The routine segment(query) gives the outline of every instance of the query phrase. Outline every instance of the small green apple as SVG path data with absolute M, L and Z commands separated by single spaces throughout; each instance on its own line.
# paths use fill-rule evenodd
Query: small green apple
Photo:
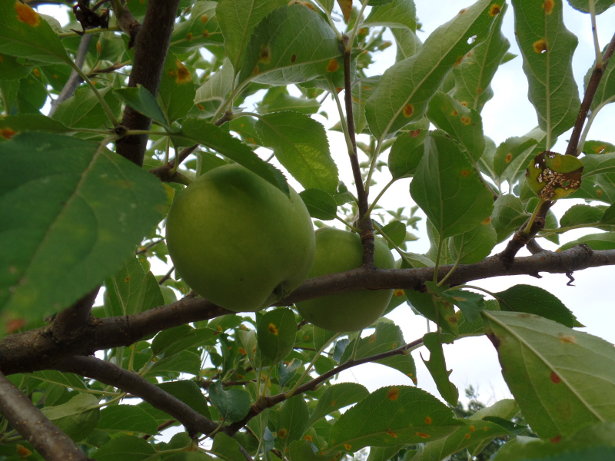
M 305 279 L 313 261 L 315 243 L 314 232 L 308 211 L 298 194 L 291 189 L 289 196 L 265 180 L 242 166 L 234 164 L 218 167 L 202 175 L 176 196 L 167 217 L 166 234 L 169 253 L 178 272 L 191 288 L 210 301 L 232 311 L 256 311 L 285 296 Z
M 305 319 L 322 328 L 334 331 L 349 331 L 362 329 L 370 325 L 382 315 L 392 296 L 393 290 L 358 290 L 330 295 L 297 303 L 298 311 Z M 351 232 L 330 228 L 323 228 L 316 231 L 316 251 L 314 263 L 308 277 L 314 277 L 351 270 L 362 265 L 362 247 L 359 235 Z M 380 239 L 375 239 L 375 245 L 374 262 L 377 267 L 386 269 L 394 267 L 394 259 L 387 245 Z

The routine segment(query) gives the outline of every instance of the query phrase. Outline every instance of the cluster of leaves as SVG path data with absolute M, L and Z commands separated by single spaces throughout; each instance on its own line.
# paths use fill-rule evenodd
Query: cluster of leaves
M 17 0 L 0 0 L 0 232 L 0 369 L 9 379 L 0 386 L 17 386 L 34 404 L 16 411 L 42 413 L 92 458 L 132 460 L 284 459 L 306 461 L 338 459 L 371 446 L 369 460 L 439 460 L 458 452 L 479 455 L 493 440 L 505 440 L 494 459 L 604 459 L 613 456 L 615 357 L 611 343 L 577 330 L 579 323 L 560 299 L 540 288 L 519 284 L 497 294 L 469 288 L 462 283 L 494 275 L 570 271 L 596 265 L 615 264 L 615 145 L 586 139 L 588 127 L 604 106 L 615 100 L 614 42 L 605 48 L 587 74 L 583 103 L 570 66 L 577 39 L 564 25 L 562 0 L 511 0 L 516 34 L 539 126 L 497 145 L 483 134 L 481 111 L 493 94 L 489 84 L 500 64 L 513 58 L 500 26 L 508 5 L 504 0 L 478 0 L 432 32 L 423 43 L 416 34 L 418 26 L 413 0 L 261 0 L 179 1 L 160 68 L 160 84 L 141 82 L 135 75 L 154 71 L 140 57 L 155 53 L 156 17 L 165 1 L 112 0 L 108 28 L 82 28 L 75 17 L 65 27 Z M 437 325 L 438 330 L 410 342 L 388 318 L 380 319 L 369 331 L 335 334 L 305 323 L 291 307 L 273 307 L 252 315 L 233 314 L 189 295 L 190 288 L 170 273 L 156 276 L 151 270 L 156 259 L 168 261 L 162 224 L 174 192 L 193 177 L 227 162 L 238 162 L 284 190 L 287 186 L 282 169 L 302 186 L 301 196 L 318 224 L 340 221 L 352 228 L 369 223 L 399 255 L 400 270 L 358 272 L 354 287 L 398 288 L 388 311 L 404 302 Z M 468 414 L 454 414 L 459 392 L 450 381 L 442 345 L 472 335 L 488 335 L 497 350 L 505 379 L 514 397 Z M 417 383 L 412 351 L 421 345 L 431 352 L 427 366 L 445 403 L 415 386 L 388 386 L 371 393 L 359 383 L 329 383 L 342 370 L 372 361 L 392 368 Z M 45 432 L 18 426 L 0 391 L 0 456 L 65 459 L 66 451 L 45 452 Z M 558 234 L 580 227 L 602 230 L 559 248 L 572 264 L 538 259 L 490 256 L 497 243 L 543 237 L 558 243 Z M 392 184 L 410 178 L 409 198 L 425 214 L 430 248 L 425 255 L 408 251 L 417 210 L 383 210 L 377 202 Z M 339 181 L 338 165 L 331 154 L 322 115 L 339 121 L 332 129 L 344 133 L 355 178 L 360 178 L 356 193 Z M 395 41 L 397 60 L 382 76 L 367 73 L 379 51 L 391 45 Z M 549 151 L 559 136 L 572 127 L 585 130 L 564 156 Z M 610 0 L 569 0 L 573 7 L 594 17 L 613 5 Z M 569 208 L 558 222 L 549 205 L 565 197 L 588 200 Z M 159 436 L 165 428 L 182 424 L 187 429 L 164 442 Z M 132 138 L 148 139 L 144 152 L 133 152 Z M 341 113 L 327 115 L 322 102 L 330 98 Z M 373 184 L 376 171 L 391 174 L 388 184 Z M 100 284 L 104 285 L 104 302 L 90 310 Z M 318 296 L 322 285 L 298 291 L 305 298 Z M 147 120 L 146 126 L 131 124 L 130 111 Z M 75 94 L 65 92 L 77 75 Z M 376 196 L 365 210 L 361 202 Z

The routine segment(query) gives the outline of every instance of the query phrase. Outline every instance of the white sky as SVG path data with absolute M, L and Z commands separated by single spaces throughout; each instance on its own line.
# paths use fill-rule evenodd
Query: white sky
M 613 268 L 607 267 L 587 270 L 575 274 L 575 287 L 568 287 L 566 275 L 545 275 L 541 280 L 527 276 L 503 277 L 473 283 L 493 291 L 499 291 L 519 283 L 541 286 L 555 294 L 569 307 L 586 327 L 585 331 L 615 343 L 613 304 L 604 293 L 612 280 Z M 535 113 L 527 98 L 527 86 L 513 32 L 513 13 L 510 4 L 504 22 L 504 33 L 510 42 L 509 51 L 519 56 L 500 67 L 492 83 L 494 97 L 486 105 L 482 113 L 484 132 L 498 144 L 509 137 L 524 135 L 538 124 Z M 472 385 L 478 390 L 483 401 L 489 403 L 509 396 L 508 390 L 499 372 L 500 368 L 494 348 L 485 337 L 464 339 L 444 348 L 448 366 L 453 369 L 451 380 L 458 386 L 462 399 L 465 387 Z M 595 57 L 589 16 L 572 10 L 564 0 L 566 26 L 579 37 L 579 43 L 573 63 L 577 83 L 581 85 L 582 79 Z M 423 40 L 439 25 L 451 19 L 461 9 L 470 5 L 472 0 L 448 0 L 444 2 L 429 0 L 415 0 L 419 20 L 423 27 L 418 36 Z M 408 378 L 388 367 L 371 364 L 353 368 L 341 374 L 336 381 L 358 381 L 372 391 L 384 385 L 399 384 L 411 384 Z M 415 316 L 406 304 L 397 308 L 389 317 L 402 327 L 406 340 L 411 341 L 423 335 L 427 329 L 424 318 Z M 588 138 L 615 142 L 612 128 L 615 117 L 614 104 L 603 110 L 595 122 Z M 400 180 L 387 192 L 381 203 L 390 208 L 411 205 L 407 180 Z M 352 182 L 352 176 L 346 165 L 344 140 L 336 133 L 330 133 L 330 142 L 344 181 L 349 186 Z M 615 7 L 597 18 L 601 48 L 608 42 L 615 23 Z M 413 354 L 418 370 L 419 386 L 437 396 L 438 392 L 422 362 L 418 352 L 428 359 L 428 352 L 421 349 Z M 375 73 L 381 73 L 394 61 L 395 46 L 384 52 Z M 39 10 L 65 22 L 64 16 L 54 7 Z M 564 133 L 553 150 L 564 152 L 568 133 Z M 429 244 L 424 241 L 409 246 L 411 251 L 424 252 Z M 570 239 L 579 237 L 577 232 Z M 547 243 L 546 248 L 555 248 Z M 388 180 L 386 175 L 380 179 Z

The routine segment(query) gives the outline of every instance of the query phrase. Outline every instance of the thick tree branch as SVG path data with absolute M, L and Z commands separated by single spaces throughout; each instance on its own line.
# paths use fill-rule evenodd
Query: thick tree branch
M 200 433 L 210 434 L 216 430 L 218 425 L 194 410 L 187 404 L 135 373 L 121 368 L 113 364 L 94 357 L 74 356 L 68 356 L 55 361 L 52 368 L 64 372 L 70 372 L 94 379 L 122 390 L 140 398 L 175 418 L 185 426 L 187 432 L 193 437 Z
M 26 396 L 0 373 L 0 411 L 8 421 L 12 427 L 20 433 L 46 460 L 55 461 L 76 461 L 89 459 L 75 444 L 69 437 L 43 415 Z
M 179 0 L 150 0 L 143 24 L 140 28 L 135 41 L 135 53 L 132 70 L 129 80 L 129 87 L 141 85 L 155 95 L 157 92 L 164 63 L 167 53 L 176 15 L 177 7 Z M 144 134 L 126 136 L 117 141 L 117 152 L 137 165 L 142 165 L 148 137 Z M 151 120 L 130 107 L 126 107 L 122 121 L 122 127 L 131 130 L 149 130 Z
M 51 330 L 54 339 L 59 342 L 70 342 L 79 334 L 79 330 L 88 324 L 90 317 L 91 309 L 94 303 L 100 287 L 96 288 L 81 298 L 71 306 L 57 314 L 52 323 Z
M 52 361 L 67 355 L 89 355 L 98 350 L 128 345 L 166 329 L 192 322 L 214 318 L 230 312 L 201 298 L 188 297 L 174 303 L 129 316 L 91 320 L 69 344 L 55 342 L 49 326 L 4 338 L 0 343 L 0 369 L 6 374 L 31 371 L 43 368 Z M 593 251 L 585 246 L 578 246 L 560 253 L 542 252 L 531 256 L 515 258 L 511 265 L 507 265 L 496 255 L 478 263 L 458 266 L 447 280 L 453 286 L 477 280 L 500 276 L 519 275 L 537 275 L 542 272 L 566 274 L 591 267 L 615 265 L 615 250 Z M 347 272 L 339 273 L 308 280 L 279 304 L 286 304 L 344 291 L 359 289 L 389 289 L 394 288 L 421 289 L 425 281 L 433 280 L 433 268 L 395 269 L 388 270 L 359 268 Z M 445 276 L 454 266 L 449 265 L 439 267 L 439 279 Z

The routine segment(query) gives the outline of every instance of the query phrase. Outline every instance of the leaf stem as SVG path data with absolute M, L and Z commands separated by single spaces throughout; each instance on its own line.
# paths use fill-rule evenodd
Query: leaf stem
M 100 104 L 107 118 L 110 122 L 113 127 L 119 126 L 119 120 L 115 116 L 109 105 L 108 105 L 103 96 L 86 74 L 82 70 L 78 65 L 71 61 L 71 65 L 74 70 L 81 78 L 91 89 L 94 93 Z

